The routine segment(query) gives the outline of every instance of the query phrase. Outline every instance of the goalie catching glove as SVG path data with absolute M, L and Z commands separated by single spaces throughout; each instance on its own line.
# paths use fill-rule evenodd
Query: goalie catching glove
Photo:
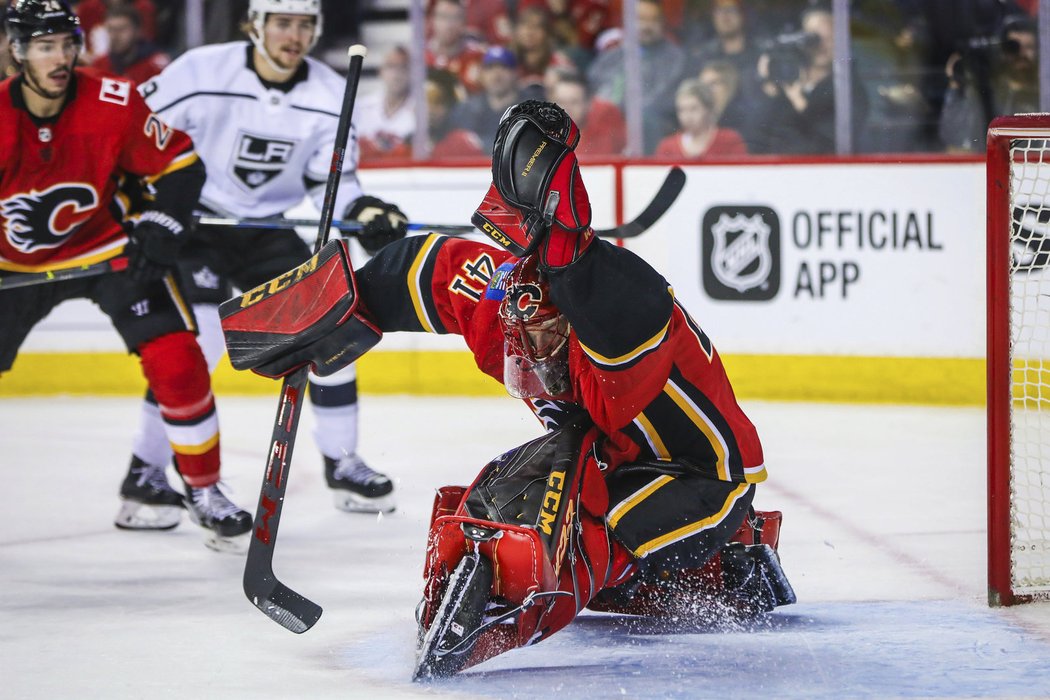
M 357 234 L 357 239 L 368 254 L 373 255 L 385 245 L 405 237 L 407 230 L 408 217 L 394 204 L 385 202 L 373 196 L 361 196 L 348 206 L 342 218 L 360 223 L 365 227 Z
M 518 257 L 526 257 L 539 249 L 544 267 L 553 268 L 568 265 L 583 254 L 594 238 L 591 222 L 591 208 L 574 150 L 580 138 L 577 126 L 562 108 L 553 103 L 529 100 L 512 107 L 503 115 L 494 143 L 492 161 L 493 183 L 471 222 L 497 243 Z

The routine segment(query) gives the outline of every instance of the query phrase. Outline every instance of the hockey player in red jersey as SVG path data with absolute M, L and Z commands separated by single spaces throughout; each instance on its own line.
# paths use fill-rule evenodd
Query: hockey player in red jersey
M 548 433 L 488 463 L 470 487 L 443 487 L 435 500 L 425 562 L 417 678 L 449 674 L 513 648 L 536 643 L 569 624 L 583 608 L 674 617 L 764 614 L 795 599 L 777 556 L 780 512 L 755 512 L 751 507 L 756 485 L 767 477 L 757 430 L 739 406 L 719 356 L 710 339 L 676 299 L 666 280 L 634 253 L 594 237 L 588 198 L 576 161 L 577 126 L 557 104 L 528 101 L 511 108 L 501 122 L 493 150 L 493 184 L 472 220 L 501 247 L 435 235 L 407 238 L 386 247 L 356 274 L 356 324 L 344 323 L 323 333 L 305 334 L 295 349 L 260 353 L 266 333 L 254 339 L 250 330 L 277 316 L 278 303 L 259 304 L 260 294 L 226 302 L 223 323 L 233 362 L 273 377 L 307 361 L 320 372 L 333 371 L 377 342 L 379 332 L 418 331 L 462 334 L 481 371 L 503 383 L 511 395 L 527 400 Z M 286 333 L 321 312 L 315 308 L 281 324 Z M 319 299 L 324 295 L 297 293 L 291 283 L 289 297 Z M 246 348 L 257 358 L 246 362 L 238 348 Z M 333 363 L 337 344 L 347 353 Z
M 231 503 L 219 489 L 219 432 L 206 364 L 196 343 L 194 319 L 171 273 L 205 175 L 189 136 L 166 125 L 150 111 L 130 82 L 98 76 L 75 66 L 83 42 L 78 20 L 65 0 L 16 0 L 6 9 L 6 32 L 21 72 L 0 85 L 0 271 L 31 272 L 59 270 L 129 255 L 127 272 L 0 291 L 0 373 L 10 369 L 29 330 L 63 300 L 89 298 L 109 316 L 131 352 L 139 356 L 146 380 L 161 404 L 166 429 L 186 490 L 186 498 L 169 489 L 159 494 L 150 480 L 131 476 L 129 490 L 155 507 L 141 510 L 141 502 L 129 501 L 122 519 L 130 523 L 145 521 L 158 530 L 176 526 L 184 505 L 194 520 L 207 529 L 207 543 L 221 549 L 250 529 L 251 516 Z M 147 208 L 131 213 L 118 186 L 125 180 L 141 180 L 150 190 Z M 129 232 L 122 222 L 129 217 L 136 222 Z

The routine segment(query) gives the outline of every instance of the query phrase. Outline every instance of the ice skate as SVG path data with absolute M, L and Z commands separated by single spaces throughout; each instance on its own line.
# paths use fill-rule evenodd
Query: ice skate
M 126 476 L 120 487 L 121 507 L 114 521 L 116 528 L 131 530 L 168 530 L 176 527 L 181 519 L 183 508 L 183 496 L 171 487 L 166 477 L 164 467 L 148 464 L 136 456 L 133 456 Z
M 211 549 L 222 552 L 244 553 L 247 549 L 252 523 L 251 515 L 234 504 L 222 493 L 217 484 L 201 488 L 194 488 L 187 485 L 185 503 L 187 511 L 191 520 L 207 530 L 204 544 Z
M 336 508 L 348 512 L 383 513 L 395 510 L 392 481 L 386 476 L 371 469 L 355 453 L 336 460 L 324 457 L 326 482 L 333 491 L 333 501 Z

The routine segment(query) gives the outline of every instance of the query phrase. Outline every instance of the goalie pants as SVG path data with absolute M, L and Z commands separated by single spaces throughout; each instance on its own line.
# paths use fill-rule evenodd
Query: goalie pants
M 755 488 L 752 484 L 728 482 L 710 478 L 673 462 L 623 464 L 606 478 L 610 505 L 606 519 L 613 536 L 633 554 L 648 564 L 658 562 L 676 569 L 700 566 L 730 540 L 746 516 L 753 500 Z
M 150 283 L 137 283 L 125 274 L 114 273 L 98 277 L 50 283 L 0 292 L 0 374 L 10 369 L 23 342 L 32 328 L 63 301 L 79 298 L 90 299 L 107 314 L 131 353 L 138 354 L 151 392 L 159 398 L 160 406 L 156 408 L 157 433 L 166 450 L 174 450 L 187 479 L 203 485 L 219 480 L 219 432 L 206 364 L 193 335 L 196 330 L 192 313 L 172 275 Z
M 226 349 L 218 316 L 218 305 L 232 296 L 235 288 L 244 291 L 260 285 L 297 266 L 310 257 L 310 248 L 293 229 L 261 229 L 213 227 L 201 226 L 192 233 L 180 254 L 180 269 L 183 285 L 200 327 L 199 340 L 210 370 L 214 370 Z M 355 452 L 357 447 L 357 395 L 356 368 L 352 365 L 326 378 L 310 376 L 310 395 L 316 426 L 314 437 L 322 454 L 333 459 Z M 154 396 L 147 392 L 133 446 L 133 453 L 149 464 L 166 465 L 171 455 L 160 420 L 160 413 Z

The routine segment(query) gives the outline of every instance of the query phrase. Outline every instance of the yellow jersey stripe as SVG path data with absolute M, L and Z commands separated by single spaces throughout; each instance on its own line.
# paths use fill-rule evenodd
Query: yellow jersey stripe
M 633 553 L 637 557 L 643 557 L 662 548 L 720 523 L 738 499 L 750 488 L 750 484 L 741 484 L 732 491 L 720 510 L 716 513 L 691 524 L 686 525 L 640 545 Z
M 173 276 L 169 273 L 164 276 L 163 281 L 188 330 L 196 332 L 196 322 L 194 314 L 180 292 L 178 287 L 175 283 Z
M 423 300 L 423 286 L 420 277 L 424 264 L 441 237 L 436 234 L 429 234 L 427 240 L 423 245 L 412 264 L 409 271 L 408 282 L 410 296 L 417 318 L 425 331 L 431 333 L 437 333 L 436 324 L 427 316 Z
M 185 168 L 193 164 L 199 160 L 198 154 L 194 151 L 190 151 L 176 158 L 161 172 L 151 176 L 143 178 L 148 184 L 152 184 L 163 177 L 171 173 Z
M 710 420 L 674 382 L 669 381 L 663 390 L 687 416 L 707 438 L 717 456 L 716 471 L 720 480 L 731 481 L 727 460 L 728 447 L 724 439 Z
M 670 454 L 655 428 L 643 412 L 641 413 L 633 420 L 643 434 L 657 458 L 663 460 L 670 459 Z
M 667 475 L 662 475 L 634 493 L 611 510 L 606 517 L 609 527 L 614 528 L 623 516 L 657 490 L 674 479 Z
M 15 272 L 40 272 L 64 270 L 94 264 L 116 257 L 122 250 L 127 243 L 127 238 L 123 236 L 101 249 L 97 249 L 86 255 L 72 259 L 36 265 L 24 265 L 5 260 L 0 260 L 0 270 Z
M 597 363 L 608 366 L 612 366 L 626 364 L 634 360 L 658 346 L 664 339 L 669 329 L 670 321 L 656 334 L 633 350 L 621 356 L 612 358 L 604 356 L 589 348 L 581 343 L 581 347 L 588 356 Z

